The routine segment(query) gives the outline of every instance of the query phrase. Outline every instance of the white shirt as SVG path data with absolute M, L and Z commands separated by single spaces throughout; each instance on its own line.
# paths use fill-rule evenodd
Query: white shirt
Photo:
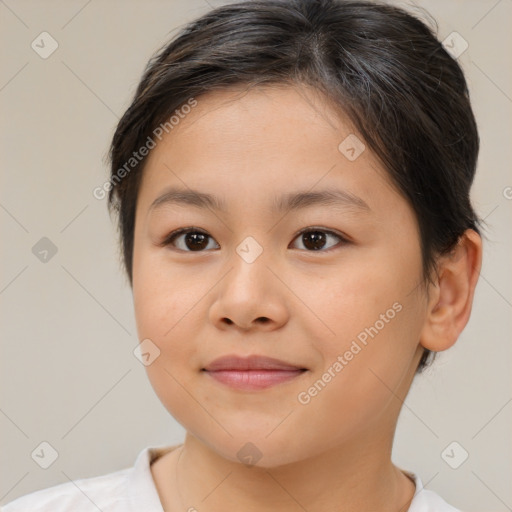
M 22 496 L 3 506 L 0 512 L 99 512 L 164 512 L 152 475 L 150 466 L 153 461 L 177 446 L 147 447 L 140 452 L 133 467 L 100 476 L 81 479 L 71 482 L 67 482 Z M 416 491 L 408 512 L 461 512 L 449 505 L 434 492 L 424 489 L 420 478 L 412 472 L 406 472 L 415 481 Z

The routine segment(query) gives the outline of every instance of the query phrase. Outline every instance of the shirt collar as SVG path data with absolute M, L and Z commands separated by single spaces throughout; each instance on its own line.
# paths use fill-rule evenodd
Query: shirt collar
M 164 512 L 152 474 L 150 466 L 152 462 L 169 452 L 178 447 L 178 444 L 173 446 L 169 446 L 147 447 L 142 450 L 137 457 L 132 471 L 127 481 L 127 486 L 126 493 L 128 497 L 128 501 L 133 512 L 140 512 L 140 510 L 144 510 L 148 512 Z

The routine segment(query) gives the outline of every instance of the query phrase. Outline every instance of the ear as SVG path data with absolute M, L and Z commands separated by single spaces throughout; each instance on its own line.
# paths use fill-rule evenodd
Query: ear
M 467 229 L 460 238 L 455 248 L 447 255 L 442 255 L 438 261 L 438 270 L 435 283 L 429 287 L 429 297 L 426 320 L 420 335 L 420 344 L 424 347 L 435 352 L 446 350 L 454 344 L 467 323 L 470 316 L 475 288 L 480 273 L 482 257 L 482 239 L 473 229 Z

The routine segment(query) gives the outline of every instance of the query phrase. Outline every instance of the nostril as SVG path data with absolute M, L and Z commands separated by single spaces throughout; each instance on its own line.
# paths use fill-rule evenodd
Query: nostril
M 264 324 L 268 323 L 270 320 L 269 318 L 265 317 L 260 317 L 255 320 L 255 321 L 259 323 Z M 226 324 L 231 325 L 235 323 L 230 319 L 226 317 L 223 320 Z

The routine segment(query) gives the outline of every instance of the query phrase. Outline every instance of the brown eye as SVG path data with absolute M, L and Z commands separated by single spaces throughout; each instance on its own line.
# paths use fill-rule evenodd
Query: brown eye
M 309 229 L 301 232 L 295 239 L 301 242 L 302 247 L 296 247 L 296 248 L 310 251 L 321 251 L 325 252 L 330 249 L 336 246 L 341 242 L 348 242 L 342 236 L 327 230 L 315 229 Z
M 186 228 L 174 232 L 164 241 L 163 245 L 171 245 L 182 251 L 189 252 L 201 252 L 206 248 L 212 249 L 209 245 L 209 240 L 213 241 L 210 235 L 192 228 Z M 218 248 L 218 243 L 217 246 L 213 248 Z

